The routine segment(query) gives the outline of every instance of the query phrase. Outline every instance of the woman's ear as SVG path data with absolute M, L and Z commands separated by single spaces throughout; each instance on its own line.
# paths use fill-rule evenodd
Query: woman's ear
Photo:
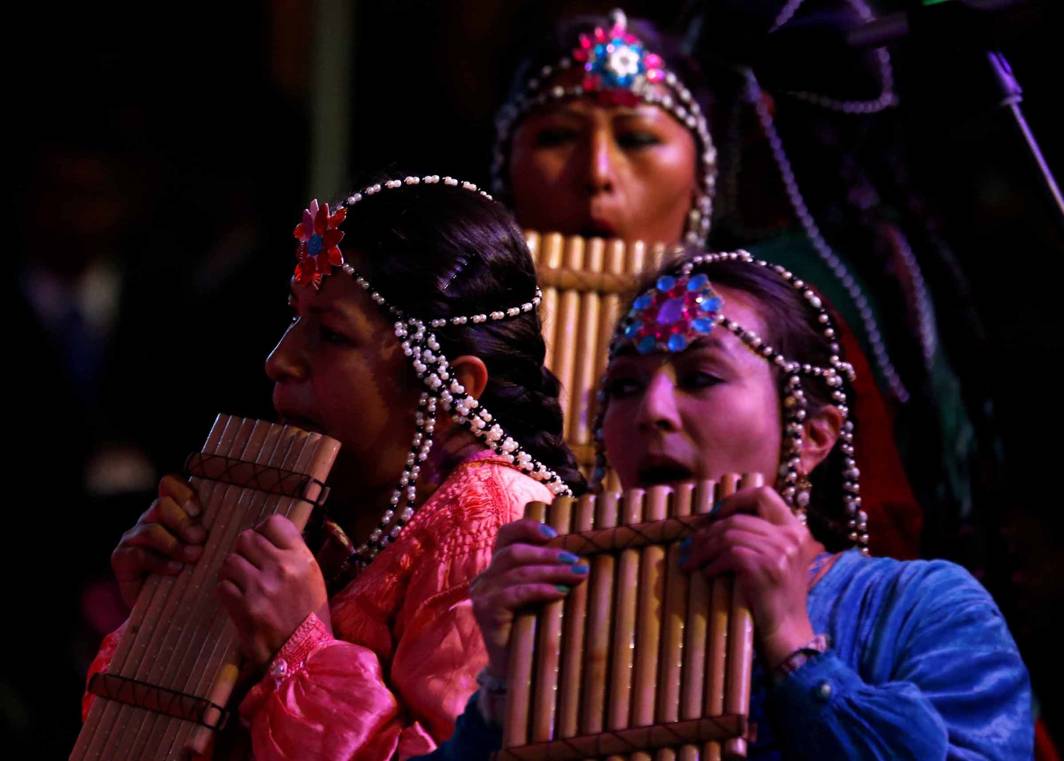
M 803 427 L 803 438 L 800 459 L 800 469 L 802 473 L 809 474 L 829 455 L 840 434 L 843 421 L 843 416 L 839 409 L 832 405 L 826 405 L 814 415 L 807 417 Z
M 474 355 L 462 355 L 449 362 L 452 373 L 470 396 L 478 399 L 483 393 L 488 382 L 489 374 L 485 364 L 480 358 Z

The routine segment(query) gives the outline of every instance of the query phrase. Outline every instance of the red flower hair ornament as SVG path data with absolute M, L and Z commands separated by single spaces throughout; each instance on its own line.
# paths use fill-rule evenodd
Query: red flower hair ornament
M 316 289 L 320 289 L 323 278 L 331 274 L 334 267 L 343 266 L 344 260 L 339 245 L 345 234 L 338 227 L 346 219 L 347 209 L 343 206 L 331 215 L 328 203 L 322 204 L 315 198 L 303 213 L 302 221 L 296 227 L 293 233 L 298 242 L 296 254 L 298 260 L 294 273 L 296 282 L 301 285 L 311 284 Z

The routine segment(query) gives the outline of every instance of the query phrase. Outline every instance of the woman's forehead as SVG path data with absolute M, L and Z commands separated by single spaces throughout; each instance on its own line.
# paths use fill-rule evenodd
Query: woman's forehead
M 334 313 L 357 322 L 387 322 L 380 310 L 370 299 L 366 291 L 349 276 L 343 273 L 338 273 L 324 279 L 319 289 L 310 284 L 297 284 L 294 279 L 290 282 L 291 297 L 303 309 L 311 313 Z
M 626 122 L 636 122 L 674 131 L 678 134 L 689 135 L 689 129 L 678 121 L 673 115 L 656 105 L 640 102 L 632 104 L 603 104 L 596 101 L 592 95 L 550 102 L 529 111 L 516 125 L 516 129 L 520 130 L 527 125 L 551 119 L 564 119 L 587 123 L 594 122 L 622 125 Z
M 696 361 L 705 357 L 717 358 L 727 361 L 745 361 L 748 356 L 756 361 L 762 358 L 747 349 L 738 338 L 725 329 L 718 327 L 709 335 L 700 337 L 694 340 L 684 349 L 676 352 L 664 351 L 653 351 L 645 354 L 639 353 L 631 343 L 624 346 L 615 354 L 612 364 L 627 364 L 633 362 L 644 362 L 648 364 L 659 364 L 665 362 L 680 364 L 691 361 Z
M 565 99 L 545 104 L 531 111 L 527 118 L 562 116 L 581 118 L 603 115 L 613 118 L 667 119 L 672 117 L 660 107 L 648 103 L 622 104 L 606 104 L 600 103 L 590 96 Z

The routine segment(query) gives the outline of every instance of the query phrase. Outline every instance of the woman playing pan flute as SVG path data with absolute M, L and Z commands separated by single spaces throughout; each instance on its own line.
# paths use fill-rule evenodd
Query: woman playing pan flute
M 722 501 L 683 545 L 682 568 L 711 576 L 731 572 L 751 607 L 757 645 L 751 715 L 758 727 L 750 758 L 1029 758 L 1032 730 L 1028 675 L 1000 613 L 984 589 L 964 569 L 944 561 L 901 561 L 867 556 L 867 518 L 861 506 L 850 412 L 852 369 L 841 357 L 830 318 L 817 295 L 788 271 L 741 253 L 691 254 L 665 267 L 618 324 L 603 389 L 602 450 L 626 489 L 745 472 L 777 474 L 775 485 L 743 490 Z M 561 599 L 586 576 L 587 566 L 569 554 L 541 546 L 554 534 L 547 526 L 523 519 L 502 529 L 491 566 L 474 584 L 473 601 L 490 656 L 480 690 L 459 721 L 457 733 L 432 758 L 481 759 L 502 740 L 495 718 L 504 715 L 509 637 L 515 609 Z
M 326 433 L 343 443 L 334 471 L 330 515 L 352 541 L 330 598 L 324 573 L 293 524 L 278 516 L 241 535 L 221 571 L 217 591 L 236 628 L 254 683 L 238 707 L 257 759 L 388 759 L 427 751 L 450 734 L 485 657 L 468 598 L 468 583 L 487 565 L 497 528 L 518 516 L 528 499 L 546 499 L 583 483 L 562 440 L 557 380 L 542 366 L 544 350 L 536 308 L 539 300 L 532 264 L 520 232 L 501 206 L 470 184 L 430 175 L 372 185 L 335 208 L 313 202 L 296 229 L 298 264 L 291 288 L 292 323 L 267 361 L 277 412 L 285 422 Z M 161 496 L 123 538 L 112 558 L 125 600 L 132 605 L 147 573 L 174 574 L 200 557 L 205 536 L 195 496 L 183 482 L 168 477 L 161 483 Z M 90 673 L 105 669 L 122 631 L 108 637 Z

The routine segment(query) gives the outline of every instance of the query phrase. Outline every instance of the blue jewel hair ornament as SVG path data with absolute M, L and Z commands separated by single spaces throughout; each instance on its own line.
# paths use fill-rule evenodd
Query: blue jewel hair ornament
M 723 302 L 704 273 L 692 276 L 682 275 L 678 276 L 666 275 L 657 279 L 654 286 L 635 299 L 622 327 L 620 346 L 631 344 L 640 355 L 659 352 L 677 353 L 685 350 L 694 340 L 710 334 L 722 315 Z

